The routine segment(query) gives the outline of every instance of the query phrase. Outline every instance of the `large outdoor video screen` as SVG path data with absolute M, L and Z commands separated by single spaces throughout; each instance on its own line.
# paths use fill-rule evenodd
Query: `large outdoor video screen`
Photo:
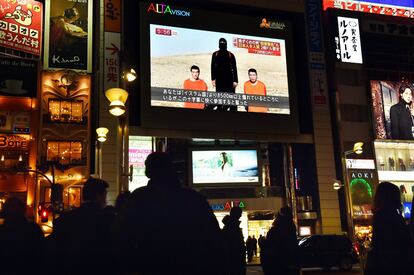
M 194 185 L 203 184 L 252 184 L 259 185 L 259 170 L 258 159 L 256 150 L 220 150 L 198 151 L 196 150 L 191 152 L 191 158 L 192 181 Z
M 206 131 L 234 134 L 243 132 L 247 135 L 270 133 L 297 134 L 299 131 L 296 95 L 294 50 L 303 49 L 302 45 L 295 45 L 293 39 L 294 17 L 256 13 L 228 12 L 220 3 L 214 6 L 199 2 L 188 1 L 185 6 L 158 4 L 147 2 L 140 2 L 139 64 L 141 69 L 138 76 L 139 86 L 140 126 L 147 129 L 171 129 L 183 131 L 190 130 L 192 135 Z
M 375 133 L 377 139 L 408 140 L 414 140 L 414 114 L 413 95 L 414 87 L 411 83 L 384 81 L 371 81 L 371 90 L 373 106 L 373 113 Z
M 289 114 L 289 95 L 285 40 L 227 33 L 151 24 L 150 29 L 151 71 L 151 105 L 155 106 L 233 111 L 284 114 Z

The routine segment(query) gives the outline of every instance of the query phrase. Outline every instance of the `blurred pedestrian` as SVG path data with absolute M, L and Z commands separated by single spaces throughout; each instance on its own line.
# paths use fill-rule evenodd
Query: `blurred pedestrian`
M 365 272 L 366 275 L 380 274 L 389 275 L 396 274 L 403 275 L 414 274 L 412 265 L 403 263 L 408 262 L 412 262 L 413 258 L 413 244 L 410 236 L 409 229 L 404 220 L 401 214 L 401 201 L 399 188 L 395 185 L 389 182 L 383 182 L 378 185 L 375 195 L 374 202 L 373 231 L 372 244 L 372 249 L 368 254 Z
M 5 222 L 0 227 L 0 248 L 1 274 L 41 274 L 41 271 L 35 266 L 39 265 L 43 251 L 44 239 L 44 235 L 41 229 L 36 223 L 28 221 L 25 217 L 26 207 L 24 203 L 17 198 L 12 197 L 7 199 L 3 206 L 2 213 Z
M 248 236 L 248 238 L 246 240 L 247 259 L 248 263 L 252 262 L 254 251 L 254 242 L 252 237 L 250 236 Z
M 298 244 L 295 224 L 294 223 L 291 209 L 286 206 L 281 208 L 271 228 L 267 234 L 266 239 L 263 243 L 263 250 L 261 253 L 261 261 L 263 269 L 265 275 L 296 275 L 300 273 L 298 250 Z
M 257 256 L 257 242 L 258 242 L 254 235 L 253 234 L 252 241 L 252 245 L 254 256 Z
M 224 247 L 225 263 L 225 275 L 246 275 L 246 248 L 242 231 L 240 227 L 240 218 L 242 214 L 242 210 L 239 206 L 235 206 L 230 210 L 230 215 L 226 215 L 223 219 L 224 226 L 222 230 L 223 243 Z
M 265 237 L 262 235 L 260 235 L 258 239 L 258 245 L 260 250 L 260 254 L 262 252 L 263 244 L 265 240 Z
M 101 179 L 89 178 L 84 185 L 82 191 L 82 195 L 83 201 L 80 207 L 64 214 L 56 221 L 53 232 L 51 236 L 55 243 L 57 265 L 54 267 L 60 270 L 55 270 L 50 274 L 56 274 L 56 272 L 62 274 L 117 274 L 114 262 L 113 244 L 111 230 L 114 219 L 113 215 L 114 211 L 109 209 L 105 209 L 108 183 Z
M 141 275 L 160 274 L 200 275 L 209 274 L 220 274 L 222 255 L 217 252 L 221 251 L 220 242 L 220 231 L 218 223 L 206 199 L 194 190 L 182 187 L 179 182 L 171 160 L 167 153 L 156 152 L 149 155 L 145 161 L 147 177 L 150 179 L 147 186 L 136 189 L 132 194 L 121 222 L 121 234 L 124 238 L 123 260 L 129 264 L 127 272 L 136 272 Z

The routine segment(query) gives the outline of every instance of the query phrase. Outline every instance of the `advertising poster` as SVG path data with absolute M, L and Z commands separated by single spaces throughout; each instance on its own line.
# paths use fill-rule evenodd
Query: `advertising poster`
M 36 97 L 37 87 L 37 62 L 32 60 L 15 59 L 1 58 L 0 61 L 0 95 L 8 96 L 31 97 Z
M 129 165 L 133 165 L 133 178 L 132 182 L 129 182 L 129 190 L 132 191 L 139 187 L 146 186 L 148 179 L 145 174 L 145 161 L 148 155 L 152 153 L 153 149 L 152 148 L 152 137 L 136 136 L 129 136 Z
M 353 170 L 348 170 L 349 188 L 351 197 L 352 205 L 352 209 L 354 218 L 366 218 L 373 215 L 372 209 L 373 205 L 373 201 L 375 189 L 375 184 L 376 178 L 374 170 Z
M 93 20 L 92 16 L 93 0 L 46 0 L 45 31 L 45 42 L 44 65 L 45 69 L 51 68 L 54 69 L 70 69 L 91 72 L 92 68 L 92 24 Z
M 150 24 L 151 67 L 151 106 L 234 111 L 281 114 L 290 114 L 288 78 L 286 51 L 286 41 L 282 39 L 271 38 L 202 30 L 163 25 Z
M 257 150 L 225 150 L 223 151 L 192 151 L 192 163 L 193 183 L 196 184 L 232 183 L 248 183 L 259 184 L 259 174 L 257 154 Z
M 30 0 L 13 1 L 7 0 L 0 0 L 0 46 L 28 53 L 39 56 L 41 55 L 42 43 L 42 33 L 43 11 L 43 7 L 42 3 L 36 1 Z
M 371 90 L 373 106 L 373 114 L 375 134 L 377 139 L 408 140 L 414 140 L 414 108 L 412 100 L 413 96 L 412 94 L 414 89 L 411 83 L 402 82 L 380 81 L 371 81 Z

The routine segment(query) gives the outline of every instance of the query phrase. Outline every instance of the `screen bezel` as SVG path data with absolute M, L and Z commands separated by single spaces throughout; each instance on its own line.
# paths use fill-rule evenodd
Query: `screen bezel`
M 194 188 L 215 187 L 229 188 L 250 187 L 258 187 L 262 186 L 262 164 L 259 152 L 260 149 L 256 147 L 219 147 L 209 148 L 196 147 L 192 148 L 189 148 L 188 153 L 189 158 L 188 169 L 189 185 Z M 192 153 L 195 151 L 250 151 L 252 150 L 256 151 L 258 170 L 258 182 L 251 183 L 247 182 L 226 182 L 204 183 L 194 183 L 193 178 L 193 160 Z
M 191 17 L 174 17 L 167 15 L 147 13 L 149 2 L 141 2 L 140 7 L 140 62 L 140 117 L 141 127 L 151 129 L 162 129 L 191 130 L 195 134 L 199 131 L 211 131 L 227 133 L 234 137 L 238 132 L 260 133 L 299 134 L 298 119 L 298 111 L 296 97 L 296 88 L 294 62 L 292 30 L 292 23 L 282 20 L 276 20 L 284 23 L 286 27 L 285 31 L 269 29 L 264 30 L 259 28 L 261 17 L 255 17 L 237 14 L 232 14 L 215 11 L 208 9 L 194 9 L 189 5 L 185 7 L 173 6 L 179 9 L 191 11 Z M 155 24 L 222 32 L 256 36 L 263 37 L 285 39 L 288 78 L 290 114 L 265 114 L 238 112 L 220 112 L 208 110 L 198 110 L 181 108 L 161 107 L 151 106 L 150 68 L 150 49 L 149 40 L 150 36 L 149 29 L 150 24 Z M 217 25 L 225 19 L 230 21 L 234 19 L 238 22 L 245 21 L 252 24 L 246 24 L 243 32 L 238 31 L 231 25 L 221 24 L 219 30 Z M 223 18 L 218 22 L 209 22 L 208 29 L 206 27 L 204 11 L 209 16 L 216 18 Z

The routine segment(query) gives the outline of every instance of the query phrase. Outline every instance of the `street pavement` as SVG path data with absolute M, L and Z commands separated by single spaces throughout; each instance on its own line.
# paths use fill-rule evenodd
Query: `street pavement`
M 334 269 L 326 271 L 318 268 L 307 268 L 302 270 L 302 274 L 322 275 L 326 275 L 330 274 L 335 275 L 359 275 L 360 273 L 359 268 L 358 266 L 354 266 L 353 270 L 348 272 L 344 271 L 336 270 Z M 255 266 L 248 266 L 247 271 L 247 275 L 263 275 L 263 272 L 261 266 Z

